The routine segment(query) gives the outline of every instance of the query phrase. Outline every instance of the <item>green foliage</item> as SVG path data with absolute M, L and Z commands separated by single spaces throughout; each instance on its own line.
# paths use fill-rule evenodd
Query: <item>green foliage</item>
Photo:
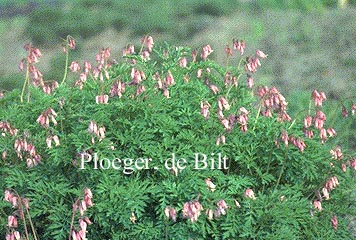
M 271 117 L 264 117 L 262 108 L 265 99 L 259 99 L 257 88 L 250 89 L 245 83 L 244 59 L 229 66 L 220 66 L 212 60 L 200 60 L 192 61 L 190 48 L 165 46 L 155 47 L 150 56 L 152 60 L 142 60 L 141 52 L 118 59 L 119 63 L 108 66 L 102 66 L 103 80 L 95 79 L 89 74 L 81 89 L 73 84 L 79 76 L 71 72 L 69 81 L 55 89 L 54 94 L 46 95 L 38 88 L 30 87 L 30 101 L 25 103 L 19 101 L 19 91 L 10 92 L 0 99 L 0 120 L 19 130 L 15 136 L 2 129 L 0 140 L 0 152 L 6 152 L 7 156 L 0 163 L 1 190 L 14 189 L 21 195 L 30 199 L 30 211 L 37 233 L 41 239 L 64 239 L 68 237 L 71 221 L 72 206 L 84 188 L 91 188 L 94 204 L 86 213 L 93 223 L 88 228 L 88 239 L 334 239 L 352 239 L 352 234 L 348 227 L 348 216 L 356 216 L 352 184 L 355 180 L 355 171 L 349 167 L 352 155 L 343 149 L 344 157 L 335 161 L 329 151 L 336 140 L 328 139 L 326 144 L 321 144 L 319 137 L 306 138 L 303 133 L 303 115 L 289 121 L 279 121 L 277 109 Z M 36 147 L 36 151 L 41 157 L 40 164 L 31 168 L 26 167 L 26 159 L 20 160 L 13 146 L 16 139 L 24 139 Z M 216 114 L 221 97 L 225 97 L 231 107 L 223 110 L 224 120 L 233 115 L 240 116 L 243 106 L 248 112 L 247 131 L 242 131 L 242 123 L 237 120 L 231 129 L 227 129 Z M 184 204 L 198 201 L 204 208 L 195 223 L 183 216 Z M 108 104 L 96 104 L 96 97 L 108 94 L 117 81 L 126 84 L 122 97 L 109 97 Z M 50 107 L 55 111 L 57 124 L 50 122 L 48 127 L 43 127 L 35 120 Z M 322 188 L 333 175 L 338 178 L 340 184 L 330 192 L 330 200 L 319 196 Z M 306 148 L 302 151 L 290 141 L 287 147 L 280 138 L 284 131 L 305 142 Z M 164 165 L 169 158 L 186 159 L 186 168 L 176 172 Z M 139 166 L 125 165 L 125 159 L 149 158 L 148 169 L 137 170 Z M 121 159 L 120 169 L 108 168 L 105 160 L 103 165 L 93 162 L 95 153 L 99 159 Z M 176 83 L 167 87 L 170 97 L 160 88 L 159 79 L 164 80 L 170 71 Z M 90 132 L 90 121 L 96 122 L 98 128 L 105 127 L 105 137 Z M 195 158 L 207 154 L 207 168 L 196 169 Z M 13 213 L 9 203 L 0 201 L 0 212 L 3 217 Z M 210 116 L 206 120 L 201 113 L 201 102 L 210 103 Z M 59 137 L 60 145 L 49 148 L 45 139 L 54 135 Z M 176 209 L 176 221 L 167 218 L 164 211 L 168 207 Z M 217 214 L 217 203 L 223 199 L 227 204 L 226 213 Z M 236 78 L 237 85 L 223 83 L 227 71 Z M 219 155 L 227 157 L 226 168 L 217 169 Z M 323 211 L 318 211 L 313 207 L 312 201 L 322 198 Z M 0 237 L 6 236 L 6 222 L 0 218 Z M 329 220 L 334 214 L 338 217 L 339 224 L 335 231 Z M 140 71 L 141 82 L 133 82 L 132 69 Z M 178 65 L 182 57 L 187 57 L 189 63 L 184 69 Z M 246 189 L 252 189 L 257 198 L 246 196 Z M 90 154 L 93 159 L 84 165 L 84 154 Z M 216 144 L 216 138 L 226 137 L 226 143 Z M 211 83 L 220 89 L 216 94 L 211 90 Z M 215 210 L 216 215 L 211 219 L 205 214 Z M 348 165 L 345 173 L 341 170 L 341 162 Z M 213 188 L 205 183 L 209 179 L 217 186 Z M 140 86 L 144 86 L 146 91 L 136 94 Z M 202 77 L 197 77 L 197 71 L 203 70 Z M 105 79 L 105 71 L 110 75 Z

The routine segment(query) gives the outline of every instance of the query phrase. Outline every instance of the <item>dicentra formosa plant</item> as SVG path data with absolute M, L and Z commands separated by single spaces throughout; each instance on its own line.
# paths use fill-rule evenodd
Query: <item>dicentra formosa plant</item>
M 65 71 L 61 84 L 54 81 L 46 82 L 35 66 L 42 53 L 28 43 L 27 50 L 25 83 L 22 92 L 15 90 L 0 98 L 0 149 L 2 153 L 0 186 L 5 192 L 5 199 L 15 207 L 15 213 L 7 202 L 0 203 L 0 214 L 9 216 L 7 222 L 0 217 L 0 235 L 8 239 L 251 239 L 351 239 L 355 231 L 352 222 L 355 215 L 355 187 L 356 157 L 336 144 L 336 132 L 323 108 L 327 95 L 323 92 L 314 90 L 308 107 L 293 118 L 287 111 L 288 103 L 276 87 L 259 86 L 254 80 L 256 72 L 267 55 L 260 50 L 246 57 L 244 40 L 234 39 L 232 45 L 225 48 L 226 65 L 222 66 L 208 58 L 215 52 L 209 44 L 199 50 L 165 45 L 156 48 L 152 36 L 145 36 L 137 53 L 135 45 L 128 45 L 121 56 L 113 59 L 110 49 L 104 47 L 96 56 L 96 63 L 73 61 L 69 64 L 69 49 L 75 50 L 75 38 L 67 37 L 64 47 L 66 55 Z M 32 233 L 28 233 L 25 212 L 30 222 Z M 354 116 L 355 104 L 351 104 L 350 117 Z M 31 200 L 31 218 L 28 203 L 27 198 Z M 19 217 L 24 224 L 16 224 Z M 84 188 L 84 198 L 76 198 L 81 195 Z M 17 198 L 16 206 L 11 200 Z M 27 101 L 23 101 L 27 92 Z

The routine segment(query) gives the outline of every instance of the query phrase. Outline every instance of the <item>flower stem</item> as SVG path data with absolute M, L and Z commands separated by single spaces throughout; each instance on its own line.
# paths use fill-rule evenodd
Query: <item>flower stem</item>
M 25 92 L 26 87 L 29 83 L 29 66 L 27 62 L 26 73 L 26 75 L 24 83 L 21 94 L 20 99 L 21 103 L 23 103 L 24 92 Z
M 65 64 L 64 75 L 62 80 L 61 85 L 63 85 L 66 79 L 68 71 L 69 54 L 69 48 L 68 43 L 65 48 L 66 50 L 66 60 Z

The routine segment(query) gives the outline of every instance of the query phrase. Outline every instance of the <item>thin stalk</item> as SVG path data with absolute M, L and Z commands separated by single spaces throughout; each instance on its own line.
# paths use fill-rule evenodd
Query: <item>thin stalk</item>
M 73 207 L 71 221 L 70 227 L 69 236 L 68 240 L 71 240 L 71 235 L 73 227 L 75 215 L 76 209 L 76 207 Z M 75 203 L 74 205 L 77 206 L 78 200 L 79 202 L 79 198 L 78 198 Z
M 21 104 L 22 102 L 23 104 L 23 100 L 25 89 L 26 89 L 26 85 L 28 85 L 29 81 L 29 66 L 27 62 L 26 73 L 26 75 L 24 83 L 20 97 Z
M 252 130 L 254 131 L 259 117 L 262 106 L 262 100 L 259 105 L 259 106 L 255 120 L 254 125 Z
M 284 160 L 283 158 L 282 168 L 279 175 L 275 188 L 275 190 L 276 190 L 280 183 L 281 178 L 284 172 L 285 166 L 285 164 L 287 160 L 288 148 L 286 148 L 285 153 Z
M 68 71 L 69 57 L 69 46 L 67 43 L 65 50 L 66 48 L 66 55 L 65 70 L 64 75 L 62 80 L 61 85 L 64 84 L 65 80 L 66 80 Z
M 31 217 L 27 208 L 25 208 L 26 210 L 26 212 L 28 216 L 30 224 L 34 239 L 37 240 L 38 240 L 37 237 L 34 227 L 33 223 L 31 219 Z

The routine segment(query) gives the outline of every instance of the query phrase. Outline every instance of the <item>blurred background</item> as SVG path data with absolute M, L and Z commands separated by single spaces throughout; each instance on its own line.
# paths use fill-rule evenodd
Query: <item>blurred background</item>
M 94 62 L 96 53 L 103 47 L 111 47 L 113 58 L 119 58 L 122 49 L 129 43 L 138 46 L 143 35 L 152 35 L 156 43 L 167 42 L 172 45 L 183 45 L 198 49 L 205 44 L 210 44 L 214 50 L 213 59 L 224 63 L 224 48 L 227 44 L 231 45 L 233 38 L 244 39 L 247 45 L 246 54 L 253 54 L 256 49 L 260 49 L 269 55 L 257 72 L 255 84 L 275 85 L 287 97 L 292 117 L 307 106 L 312 90 L 324 91 L 331 102 L 327 107 L 331 111 L 338 111 L 331 123 L 341 116 L 341 103 L 350 109 L 351 97 L 356 95 L 356 0 L 207 0 L 139 0 L 135 1 L 129 0 L 112 1 L 108 0 L 53 0 L 17 1 L 1 0 L 0 8 L 0 90 L 9 90 L 22 87 L 24 75 L 18 71 L 18 63 L 26 54 L 23 45 L 30 42 L 42 52 L 43 56 L 37 66 L 43 72 L 45 80 L 60 80 L 63 75 L 65 59 L 61 46 L 61 41 L 69 34 L 77 40 L 77 48 L 70 56 L 70 61 L 76 60 L 82 63 L 85 59 Z M 348 132 L 347 144 L 356 147 L 356 134 Z M 345 126 L 356 132 L 355 117 Z

